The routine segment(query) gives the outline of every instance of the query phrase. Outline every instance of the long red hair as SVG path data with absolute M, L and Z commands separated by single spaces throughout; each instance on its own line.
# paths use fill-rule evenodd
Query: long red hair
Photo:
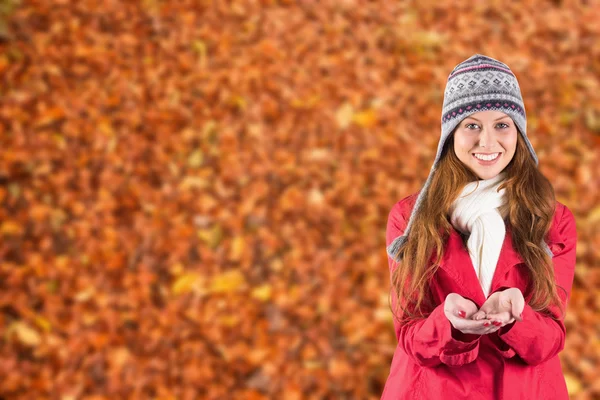
M 454 151 L 454 134 L 451 134 L 444 147 L 438 166 L 434 171 L 431 182 L 419 209 L 415 214 L 408 239 L 393 257 L 399 263 L 392 275 L 392 293 L 396 307 L 392 311 L 396 318 L 403 321 L 420 318 L 432 311 L 434 307 L 428 294 L 430 280 L 436 272 L 444 252 L 444 243 L 452 229 L 448 216 L 451 205 L 461 192 L 465 184 L 480 179 L 459 160 Z M 506 224 L 510 224 L 515 250 L 521 255 L 529 270 L 531 298 L 528 304 L 535 310 L 552 315 L 548 309 L 554 305 L 563 313 L 555 282 L 552 260 L 540 245 L 551 227 L 555 208 L 555 193 L 550 181 L 539 171 L 520 133 L 518 135 L 516 150 L 512 160 L 503 171 L 507 175 L 499 188 L 506 188 L 507 203 L 499 210 Z

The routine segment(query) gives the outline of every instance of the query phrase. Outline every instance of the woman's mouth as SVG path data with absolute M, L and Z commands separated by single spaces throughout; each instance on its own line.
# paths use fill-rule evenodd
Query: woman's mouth
M 484 165 L 487 166 L 495 164 L 499 159 L 501 155 L 501 153 L 497 152 L 499 153 L 482 154 L 484 153 L 473 153 L 472 155 L 477 161 L 480 165 Z

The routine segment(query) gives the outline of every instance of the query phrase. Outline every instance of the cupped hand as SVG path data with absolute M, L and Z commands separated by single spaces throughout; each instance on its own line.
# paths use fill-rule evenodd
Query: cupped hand
M 444 311 L 445 315 L 454 328 L 465 334 L 476 334 L 481 335 L 491 333 L 497 330 L 500 326 L 493 325 L 486 319 L 475 320 L 471 317 L 478 312 L 477 305 L 471 301 L 462 297 L 456 293 L 449 293 L 445 300 Z
M 492 321 L 496 326 L 501 327 L 512 323 L 515 321 L 522 321 L 521 314 L 524 308 L 525 302 L 522 292 L 517 288 L 509 288 L 502 291 L 496 292 L 489 296 L 486 301 L 479 310 L 474 314 L 472 318 L 477 321 L 486 320 Z

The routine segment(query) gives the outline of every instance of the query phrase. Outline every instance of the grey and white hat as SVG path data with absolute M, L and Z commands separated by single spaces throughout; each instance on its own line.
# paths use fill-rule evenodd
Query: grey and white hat
M 453 69 L 448 78 L 444 94 L 441 122 L 441 136 L 438 146 L 436 156 L 427 179 L 416 200 L 403 235 L 394 239 L 386 249 L 387 253 L 393 258 L 402 244 L 406 241 L 415 215 L 423 200 L 441 156 L 445 143 L 455 128 L 464 118 L 479 111 L 492 110 L 500 111 L 510 116 L 516 125 L 526 144 L 537 166 L 538 158 L 526 134 L 526 113 L 518 81 L 513 73 L 507 65 L 493 58 L 479 54 L 475 54 L 459 64 Z

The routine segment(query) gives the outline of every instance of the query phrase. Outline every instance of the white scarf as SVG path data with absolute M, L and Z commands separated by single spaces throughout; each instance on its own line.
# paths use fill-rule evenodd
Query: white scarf
M 480 180 L 468 183 L 463 189 L 461 193 L 453 203 L 449 211 L 450 221 L 455 228 L 465 234 L 470 234 L 467 245 L 472 262 L 486 298 L 491 288 L 491 283 L 505 236 L 506 231 L 503 219 L 498 209 L 505 202 L 505 189 L 497 192 L 498 187 L 505 177 L 505 173 L 501 173 L 495 177 L 487 180 Z

